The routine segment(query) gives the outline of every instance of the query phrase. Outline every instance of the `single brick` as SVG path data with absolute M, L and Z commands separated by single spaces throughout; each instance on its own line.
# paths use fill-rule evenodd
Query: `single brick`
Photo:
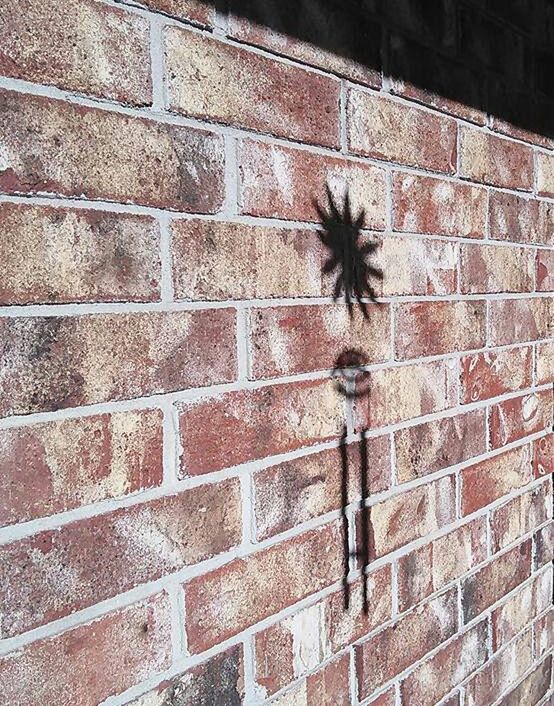
M 169 109 L 190 116 L 269 133 L 295 140 L 337 148 L 340 142 L 339 119 L 340 82 L 335 79 L 266 57 L 202 34 L 171 26 L 164 30 L 164 48 Z
M 276 706 L 297 706 L 312 704 L 320 706 L 350 706 L 349 661 L 349 654 L 345 654 L 309 676 L 290 690 L 272 702 Z
M 3 158 L 0 173 L 0 188 L 7 193 L 46 193 L 98 200 L 131 202 L 143 205 L 189 212 L 215 213 L 223 203 L 224 187 L 223 179 L 224 159 L 222 139 L 210 132 L 166 124 L 100 109 L 86 107 L 38 96 L 2 91 L 0 95 L 0 139 L 3 145 Z
M 251 309 L 249 316 L 251 363 L 250 378 L 256 379 L 336 368 L 337 364 L 337 353 L 346 349 L 355 349 L 361 354 L 366 365 L 382 362 L 389 359 L 391 350 L 390 337 L 390 311 L 388 305 L 367 305 L 364 313 L 357 305 L 351 309 L 343 304 L 331 305 L 324 304 Z
M 371 494 L 388 489 L 390 482 L 390 446 L 388 437 L 383 436 L 348 445 L 342 452 L 340 448 L 328 449 L 324 451 L 281 463 L 258 472 L 254 477 L 254 491 L 257 540 L 261 540 L 284 531 L 310 519 L 338 509 L 361 498 L 361 469 L 365 456 L 367 463 L 366 493 Z
M 240 543 L 242 534 L 240 489 L 238 479 L 229 479 L 220 483 L 202 486 L 140 505 L 114 511 L 108 514 L 77 521 L 56 530 L 46 530 L 32 537 L 16 541 L 2 547 L 1 573 L 4 590 L 0 603 L 5 616 L 2 627 L 3 637 L 9 637 L 65 616 L 131 589 L 223 552 Z
M 7 0 L 3 7 L 6 20 L 3 33 L 2 56 L 0 60 L 0 72 L 3 76 L 56 86 L 60 88 L 138 105 L 145 105 L 151 103 L 152 89 L 150 74 L 149 25 L 145 19 L 122 9 L 84 0 L 61 6 L 56 0 Z
M 491 345 L 508 345 L 514 343 L 550 338 L 554 330 L 554 302 L 553 298 L 544 298 L 514 299 L 495 300 L 490 302 L 490 319 Z
M 535 253 L 530 249 L 489 245 L 477 245 L 461 244 L 460 249 L 460 290 L 462 294 L 516 292 L 525 292 L 532 291 L 534 287 Z
M 475 670 L 487 661 L 487 622 L 482 621 L 468 631 L 451 642 L 431 658 L 415 669 L 401 684 L 402 703 L 406 706 L 433 706 L 443 697 Z
M 158 486 L 162 480 L 162 431 L 163 415 L 160 410 L 139 410 L 54 421 L 0 431 L 0 526 L 31 520 L 110 498 L 118 498 L 143 489 Z
M 491 521 L 491 541 L 494 553 L 499 551 L 545 522 L 552 516 L 549 508 L 550 484 L 544 482 L 541 486 L 514 498 L 492 512 Z
M 455 465 L 486 452 L 486 423 L 484 410 L 476 410 L 466 414 L 437 420 L 403 429 L 394 433 L 396 456 L 396 471 L 398 483 L 403 483 L 433 473 L 449 466 Z
M 460 377 L 461 393 L 461 402 L 465 404 L 479 401 L 502 395 L 506 393 L 530 387 L 532 383 L 532 373 L 533 359 L 531 347 L 521 347 L 514 349 L 495 352 L 491 351 L 461 357 L 461 373 Z
M 397 101 L 386 98 L 381 94 L 371 94 L 356 90 L 350 90 L 348 94 L 347 119 L 348 148 L 351 153 L 452 174 L 455 170 L 457 126 L 453 119 L 405 105 Z
M 244 630 L 254 624 L 319 590 L 334 583 L 341 576 L 343 561 L 343 539 L 339 523 L 335 522 L 232 562 L 203 576 L 192 579 L 185 587 L 185 601 L 187 644 L 192 653 L 200 652 Z
M 309 151 L 249 140 L 244 140 L 240 146 L 239 159 L 242 213 L 255 216 L 319 222 L 320 218 L 315 204 L 327 212 L 329 208 L 326 187 L 330 188 L 336 207 L 344 215 L 346 194 L 349 198 L 350 212 L 354 221 L 363 210 L 365 227 L 383 230 L 385 225 L 385 185 L 384 172 L 379 168 L 346 158 L 320 155 Z
M 536 287 L 537 291 L 541 291 L 554 292 L 554 251 L 538 250 L 536 260 Z
M 456 520 L 455 484 L 453 476 L 447 476 L 440 479 L 394 496 L 368 508 L 367 517 L 370 542 L 369 553 L 371 559 L 383 556 Z M 358 516 L 358 534 L 360 534 L 362 517 L 360 512 Z
M 552 636 L 554 633 L 554 610 L 550 605 L 550 610 L 538 620 L 535 623 L 534 647 L 536 656 L 541 657 L 544 655 L 550 650 L 552 641 Z
M 511 692 L 498 703 L 498 706 L 523 706 L 523 704 L 538 704 L 544 696 L 549 690 L 551 682 L 552 666 L 552 655 L 550 655 L 534 670 Z
M 367 392 L 355 400 L 355 421 L 356 429 L 367 428 L 376 428 L 444 410 L 455 404 L 456 373 L 453 365 L 445 360 L 426 363 L 394 367 L 372 372 L 364 382 Z
M 496 557 L 486 565 L 462 582 L 462 601 L 464 621 L 466 623 L 472 620 L 494 603 L 510 592 L 531 575 L 531 539 L 527 541 Z
M 411 174 L 395 173 L 393 177 L 393 201 L 394 205 L 393 228 L 398 231 L 476 238 L 483 238 L 486 230 L 487 212 L 487 193 L 485 189 L 467 184 Z
M 399 610 L 404 611 L 441 589 L 448 583 L 460 577 L 487 558 L 486 523 L 485 518 L 479 518 L 401 557 L 398 561 L 398 588 Z
M 456 633 L 457 629 L 457 589 L 451 589 L 401 618 L 375 636 L 355 647 L 359 695 L 360 699 L 365 699 L 380 687 L 413 664 L 421 659 L 429 652 Z
M 0 248 L 3 276 L 0 285 L 0 305 L 102 301 L 159 301 L 161 269 L 159 250 L 159 228 L 154 219 L 147 217 L 101 211 L 31 206 L 5 202 L 0 205 L 0 222 L 3 232 Z
M 212 5 L 201 0 L 144 0 L 144 4 L 153 10 L 175 17 L 179 19 L 210 27 L 213 26 L 215 15 L 215 9 Z
M 260 389 L 235 392 L 209 399 L 203 399 L 180 406 L 180 429 L 183 451 L 181 458 L 182 474 L 197 475 L 295 449 L 339 436 L 344 422 L 344 399 L 331 381 L 310 381 L 301 383 L 277 385 Z M 206 426 L 205 419 L 210 419 L 210 424 Z
M 537 190 L 540 195 L 547 196 L 551 198 L 554 197 L 554 157 L 552 154 L 548 154 L 541 152 L 536 152 L 536 159 L 537 181 Z
M 206 300 L 248 299 L 282 297 L 316 297 L 324 295 L 322 268 L 323 248 L 314 230 L 308 230 L 262 227 L 239 224 L 192 219 L 188 220 L 174 220 L 171 225 L 172 237 L 172 259 L 174 290 L 176 299 Z
M 96 706 L 110 696 L 119 694 L 171 667 L 171 610 L 168 597 L 163 593 L 150 599 L 113 612 L 91 623 L 70 630 L 54 637 L 40 639 L 10 655 L 0 658 L 0 682 L 2 686 L 2 697 L 6 703 L 40 706 L 51 704 L 58 706 Z
M 517 440 L 546 429 L 551 429 L 553 425 L 553 391 L 551 389 L 510 399 L 490 406 L 488 411 L 489 421 L 489 440 L 492 448 L 498 448 Z
M 457 351 L 482 348 L 485 344 L 486 336 L 486 306 L 484 301 L 471 301 L 469 302 L 424 302 L 399 304 L 396 311 L 395 322 L 396 334 L 395 343 L 397 360 L 405 360 L 410 358 L 448 353 Z
M 525 197 L 514 194 L 492 191 L 490 195 L 489 207 L 490 237 L 494 239 L 548 245 L 554 245 L 554 205 L 548 202 Z
M 551 433 L 533 442 L 533 467 L 534 477 L 538 478 L 544 475 L 554 473 L 554 433 Z
M 192 312 L 149 312 L 56 317 L 0 318 L 0 336 L 5 345 L 0 357 L 4 372 L 0 379 L 0 416 L 45 411 L 179 390 L 232 381 L 236 374 L 234 313 L 230 308 Z M 215 342 L 206 348 L 206 340 Z
M 547 341 L 549 342 L 540 343 L 536 346 L 537 356 L 537 384 L 545 384 L 550 382 L 554 382 L 554 341 Z
M 460 175 L 464 178 L 490 185 L 531 191 L 533 187 L 533 152 L 531 147 L 479 130 L 464 126 L 460 126 Z
M 532 477 L 531 458 L 531 448 L 527 445 L 506 452 L 461 470 L 461 484 L 462 512 L 464 516 L 470 514 L 494 501 L 515 489 L 522 487 L 531 481 Z
M 535 535 L 536 557 L 535 556 L 536 565 L 536 569 L 554 560 L 554 522 L 550 522 L 549 524 L 538 531 Z
M 546 571 L 538 576 L 491 613 L 492 635 L 492 646 L 494 652 L 507 643 L 529 624 L 533 621 L 536 616 L 548 609 L 551 603 L 552 585 L 552 572 Z

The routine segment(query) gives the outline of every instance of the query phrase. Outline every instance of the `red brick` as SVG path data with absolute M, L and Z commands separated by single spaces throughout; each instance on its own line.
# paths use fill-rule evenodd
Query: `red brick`
M 345 193 L 349 194 L 351 214 L 354 220 L 363 209 L 365 227 L 383 230 L 385 225 L 385 187 L 384 172 L 379 168 L 346 158 L 320 155 L 306 150 L 263 143 L 245 139 L 240 146 L 239 163 L 241 178 L 241 196 L 242 212 L 248 215 L 316 222 L 320 219 L 315 205 L 316 201 L 322 209 L 328 210 L 326 184 L 330 188 L 337 206 L 343 214 Z
M 550 606 L 552 590 L 552 574 L 547 571 L 538 576 L 492 612 L 491 616 L 492 630 L 492 645 L 494 652 L 507 643 L 529 624 L 533 621 L 534 618 Z
M 490 195 L 489 208 L 490 230 L 490 237 L 494 239 L 530 243 L 537 243 L 547 245 L 554 245 L 554 205 L 550 203 L 507 193 L 493 191 Z
M 450 643 L 431 658 L 414 670 L 401 684 L 402 703 L 406 706 L 433 706 L 444 696 L 476 669 L 485 663 L 487 656 L 487 627 L 484 621 L 477 625 Z
M 337 351 L 354 348 L 362 354 L 366 365 L 382 362 L 389 359 L 391 350 L 390 337 L 390 313 L 388 305 L 368 305 L 366 309 L 367 319 L 359 307 L 350 310 L 345 304 L 331 305 L 314 305 L 251 309 L 249 321 L 251 354 L 252 358 L 250 378 L 255 379 L 335 368 L 337 361 Z
M 409 613 L 373 637 L 359 645 L 355 649 L 360 699 L 365 699 L 377 689 L 416 662 L 444 641 L 451 637 L 457 631 L 457 593 L 455 588 L 447 592 Z
M 393 177 L 393 197 L 394 207 L 393 224 L 394 230 L 409 232 L 476 238 L 483 238 L 486 230 L 487 210 L 487 193 L 485 189 L 466 184 L 429 177 L 410 174 L 395 173 Z
M 521 292 L 532 291 L 534 287 L 535 254 L 531 249 L 488 245 L 476 245 L 462 244 L 460 250 L 460 291 L 464 294 L 512 292 Z
M 496 116 L 491 115 L 491 121 L 490 125 L 491 129 L 495 131 L 522 141 L 527 142 L 544 147 L 548 149 L 554 147 L 554 141 L 549 137 L 513 124 Z
M 538 531 L 535 535 L 536 557 L 536 567 L 539 568 L 545 564 L 554 561 L 554 522 L 550 522 L 549 524 Z
M 291 684 L 294 680 L 305 672 L 305 664 L 301 663 L 301 668 L 295 661 L 295 657 L 303 656 L 298 648 L 295 649 L 295 641 L 296 635 L 293 631 L 296 622 L 294 617 L 273 625 L 258 633 L 254 637 L 255 671 L 255 683 L 262 689 L 265 695 L 271 695 Z M 315 660 L 318 665 L 322 661 L 319 653 L 310 660 L 310 667 Z
M 522 347 L 515 349 L 495 352 L 491 351 L 461 357 L 461 374 L 460 378 L 461 390 L 461 400 L 463 404 L 480 401 L 532 386 L 532 373 L 533 359 L 531 347 Z
M 254 489 L 257 536 L 260 540 L 284 531 L 310 519 L 339 509 L 343 503 L 349 504 L 361 496 L 360 486 L 362 455 L 362 443 L 354 443 L 347 446 L 346 457 L 348 478 L 344 478 L 343 459 L 339 448 L 330 449 L 272 466 L 254 475 Z M 390 486 L 390 446 L 388 436 L 366 439 L 368 466 L 366 485 L 368 495 L 385 490 Z
M 172 252 L 174 288 L 176 299 L 206 300 L 250 299 L 280 297 L 316 297 L 324 295 L 324 283 L 321 271 L 323 250 L 316 233 L 312 230 L 259 227 L 240 224 L 191 219 L 193 220 L 173 220 L 172 225 Z
M 181 458 L 182 474 L 195 475 L 220 469 L 338 437 L 344 423 L 344 400 L 331 381 L 311 381 L 292 384 L 287 384 L 229 393 L 218 397 L 186 403 L 180 407 L 180 430 L 184 452 Z M 207 418 L 211 423 L 206 425 Z
M 470 680 L 466 687 L 466 700 L 469 706 L 488 706 L 493 703 L 511 686 L 520 679 L 533 662 L 532 647 L 532 635 L 529 629 L 525 634 L 519 637 L 505 649 L 494 657 L 477 675 Z
M 191 212 L 215 213 L 221 208 L 224 193 L 223 172 L 224 155 L 222 139 L 212 133 L 181 127 L 37 96 L 1 91 L 0 96 L 0 137 L 4 147 L 0 187 L 6 193 L 46 193 L 72 197 L 136 203 L 142 205 Z
M 309 676 L 290 690 L 272 702 L 276 706 L 297 706 L 301 704 L 308 706 L 350 706 L 349 667 L 349 654 L 345 654 Z
M 529 435 L 551 428 L 553 424 L 553 393 L 551 389 L 540 392 L 514 398 L 489 406 L 489 435 L 491 447 L 498 448 Z
M 538 620 L 535 623 L 534 644 L 535 654 L 538 658 L 542 656 L 551 649 L 552 637 L 554 633 L 554 610 L 550 605 L 550 610 Z
M 0 69 L 1 75 L 33 82 L 52 85 L 68 90 L 140 105 L 150 104 L 152 95 L 150 72 L 149 27 L 147 20 L 122 9 L 84 0 L 62 6 L 55 0 L 22 0 L 7 0 L 3 7 L 6 20 L 3 30 L 3 43 Z
M 462 582 L 462 599 L 464 622 L 469 622 L 528 578 L 531 572 L 531 540 L 527 541 L 502 554 L 497 556 L 485 566 Z
M 554 291 L 554 251 L 538 250 L 537 252 L 536 265 L 536 287 L 537 291 Z
M 533 446 L 534 451 L 533 456 L 533 465 L 534 477 L 538 478 L 544 475 L 554 473 L 554 434 L 551 433 L 546 436 L 534 441 Z
M 72 523 L 56 530 L 47 530 L 33 536 L 3 546 L 1 567 L 4 592 L 0 603 L 5 615 L 3 622 L 3 635 L 9 637 L 80 610 L 147 582 L 152 581 L 225 551 L 240 543 L 242 534 L 240 491 L 238 479 L 230 479 L 217 484 L 205 485 L 171 496 Z
M 467 515 L 493 502 L 499 498 L 515 489 L 522 487 L 531 481 L 532 476 L 531 461 L 531 450 L 529 446 L 523 446 L 498 455 L 462 470 L 461 477 L 462 515 Z
M 170 612 L 169 600 L 165 594 L 160 594 L 154 598 L 113 612 L 89 624 L 77 627 L 53 638 L 41 639 L 8 656 L 0 658 L 0 681 L 4 703 L 23 704 L 27 706 L 44 706 L 49 703 L 58 706 L 96 706 L 110 696 L 122 693 L 129 688 L 169 668 L 171 661 Z
M 554 315 L 553 300 L 549 298 L 530 298 L 528 299 L 515 299 L 495 300 L 490 302 L 490 315 L 491 345 L 508 345 L 514 343 L 550 338 L 554 329 Z
M 491 525 L 491 537 L 494 553 L 507 546 L 522 536 L 548 520 L 551 515 L 549 508 L 549 501 L 551 493 L 550 484 L 543 483 L 542 485 L 511 500 L 492 512 Z
M 0 286 L 0 301 L 1 305 L 100 301 L 159 301 L 161 268 L 159 252 L 159 229 L 153 218 L 93 210 L 82 210 L 31 206 L 12 203 L 1 203 L 0 208 L 0 222 L 4 233 L 0 246 L 0 258 L 3 268 L 3 277 Z
M 455 370 L 449 363 L 442 361 L 402 366 L 375 371 L 369 374 L 368 380 L 363 383 L 367 385 L 368 393 L 355 401 L 355 419 L 357 431 L 363 428 L 375 428 L 444 410 L 455 404 Z
M 477 349 L 485 346 L 486 332 L 486 313 L 485 302 L 477 301 L 468 302 L 424 302 L 400 304 L 397 308 L 395 320 L 396 334 L 395 343 L 397 360 L 405 360 L 410 358 L 442 354 L 462 350 Z
M 0 333 L 5 345 L 0 359 L 5 373 L 0 379 L 0 416 L 57 409 L 199 387 L 233 380 L 236 374 L 234 311 L 226 309 L 192 312 L 149 312 L 58 317 L 8 318 L 0 319 Z M 206 340 L 215 342 L 206 349 Z
M 370 543 L 369 551 L 371 559 L 383 556 L 456 520 L 455 485 L 453 476 L 447 476 L 440 479 L 394 496 L 368 508 L 367 515 Z M 361 514 L 358 512 L 358 534 L 360 534 Z
M 542 385 L 550 382 L 554 382 L 554 341 L 548 341 L 550 342 L 540 343 L 536 346 L 537 356 L 537 384 Z
M 348 150 L 353 153 L 422 168 L 450 173 L 455 172 L 457 127 L 454 120 L 430 112 L 407 106 L 399 102 L 386 98 L 381 94 L 372 94 L 351 89 L 348 95 L 347 118 Z
M 396 465 L 397 481 L 401 483 L 421 477 L 478 456 L 486 451 L 486 427 L 484 410 L 476 410 L 466 414 L 434 421 L 406 428 L 395 432 Z
M 541 152 L 536 152 L 536 159 L 537 181 L 537 190 L 540 195 L 547 196 L 551 198 L 554 197 L 554 155 Z
M 294 140 L 338 148 L 340 142 L 339 119 L 339 104 L 340 84 L 337 80 L 251 52 L 244 48 L 222 42 L 211 37 L 177 27 L 166 27 L 164 34 L 164 44 L 169 110 L 204 120 L 209 120 L 274 134 Z
M 548 691 L 550 687 L 552 668 L 551 670 L 552 656 L 550 655 L 510 693 L 499 702 L 498 706 L 523 706 L 523 704 L 537 704 Z
M 372 700 L 368 703 L 368 706 L 396 706 L 397 702 L 396 699 L 396 691 L 394 686 L 385 692 L 379 695 L 376 699 Z
M 418 603 L 450 582 L 460 577 L 487 558 L 485 518 L 479 518 L 401 557 L 398 561 L 398 586 L 399 610 L 403 611 Z
M 107 499 L 121 497 L 137 491 L 159 485 L 162 480 L 162 413 L 158 410 L 139 410 L 63 420 L 0 430 L 0 525 L 26 521 Z
M 161 12 L 185 21 L 189 21 L 206 26 L 212 26 L 214 21 L 215 10 L 212 5 L 201 0 L 144 0 L 144 4 L 153 10 Z
M 240 632 L 271 615 L 335 582 L 341 576 L 343 541 L 339 523 L 333 523 L 232 562 L 203 576 L 192 579 L 185 587 L 186 629 L 189 649 L 193 654 L 202 651 Z
M 482 183 L 509 188 L 527 190 L 533 190 L 533 152 L 531 148 L 520 143 L 499 137 L 483 131 L 461 125 L 460 130 L 460 175 L 465 178 Z

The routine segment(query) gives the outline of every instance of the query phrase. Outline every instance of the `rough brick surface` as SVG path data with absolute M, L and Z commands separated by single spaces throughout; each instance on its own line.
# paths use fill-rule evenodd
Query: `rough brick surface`
M 546 154 L 539 152 L 536 157 L 537 177 L 537 189 L 540 195 L 551 197 L 554 197 L 554 157 L 550 154 Z
M 553 307 L 553 298 L 533 298 L 531 299 L 519 299 L 497 300 L 491 302 L 490 320 L 491 328 L 491 344 L 500 345 L 544 339 L 551 337 L 554 326 Z
M 461 292 L 465 294 L 495 293 L 506 292 L 527 292 L 532 290 L 534 282 L 535 258 L 533 251 L 529 249 L 497 246 L 468 245 L 462 244 L 461 249 L 461 269 L 460 284 Z
M 509 193 L 499 192 L 491 192 L 489 204 L 490 230 L 491 238 L 495 239 L 527 243 L 535 243 L 552 246 L 554 242 L 553 226 L 554 222 L 554 205 L 550 202 L 531 199 Z
M 471 403 L 497 396 L 520 389 L 530 387 L 532 383 L 532 349 L 528 347 L 520 347 L 511 350 L 495 352 L 480 353 L 462 357 L 460 382 L 461 386 L 461 403 Z
M 550 484 L 543 483 L 543 485 L 528 492 L 518 496 L 492 512 L 491 523 L 491 538 L 494 551 L 498 551 L 509 545 L 520 537 L 547 521 L 552 515 L 548 504 L 551 491 Z
M 489 440 L 492 448 L 497 448 L 534 433 L 547 429 L 551 429 L 553 424 L 553 393 L 551 389 L 537 393 L 518 397 L 493 405 L 489 409 Z

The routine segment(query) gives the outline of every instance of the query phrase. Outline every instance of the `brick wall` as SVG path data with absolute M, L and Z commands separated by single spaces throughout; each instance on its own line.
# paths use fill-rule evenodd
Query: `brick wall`
M 388 78 L 380 69 L 220 12 L 193 0 L 148 0 L 146 8 L 93 0 L 5 0 L 0 60 L 0 360 L 0 703 L 25 706 L 350 706 L 531 706 L 552 704 L 552 524 L 554 318 L 554 142 L 482 111 Z M 385 274 L 366 316 L 333 300 L 333 276 L 322 272 L 328 255 L 317 234 L 327 188 L 340 206 L 347 191 L 354 216 L 363 209 L 363 238 L 380 244 L 372 260 Z M 342 351 L 355 348 L 365 363 L 364 394 L 344 397 L 331 373 Z

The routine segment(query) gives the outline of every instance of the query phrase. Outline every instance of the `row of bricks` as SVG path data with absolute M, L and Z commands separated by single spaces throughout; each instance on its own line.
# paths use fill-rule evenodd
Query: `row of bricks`
M 99 302 L 157 302 L 162 298 L 162 237 L 159 224 L 152 217 L 84 209 L 60 208 L 6 202 L 0 203 L 0 222 L 7 233 L 0 246 L 4 272 L 0 289 L 0 305 L 12 305 Z M 312 228 L 280 228 L 193 219 L 171 221 L 168 238 L 172 298 L 177 300 L 220 301 L 259 298 L 332 296 L 335 276 L 322 274 L 327 251 Z M 554 233 L 554 218 L 550 227 L 540 214 L 540 205 L 537 201 L 525 202 L 540 221 L 527 220 L 525 210 L 517 209 L 512 196 L 500 192 L 491 197 L 491 236 L 504 240 L 501 244 L 463 243 L 399 235 L 364 234 L 378 245 L 372 264 L 383 272 L 383 279 L 371 283 L 377 296 L 513 293 L 554 290 L 554 250 L 527 247 L 532 240 L 548 243 Z M 398 174 L 393 180 L 396 207 L 394 228 L 432 233 L 447 232 L 449 221 L 452 233 L 483 235 L 486 212 L 469 206 L 463 219 L 475 222 L 475 230 L 459 229 L 449 218 L 454 207 L 460 217 L 468 202 L 455 196 L 460 186 L 432 179 Z M 439 213 L 437 193 L 445 188 L 454 199 Z M 518 232 L 526 246 L 517 247 Z M 513 227 L 515 220 L 523 226 L 519 231 Z M 429 203 L 438 205 L 434 215 Z M 482 215 L 483 229 L 476 226 Z M 547 205 L 554 216 L 554 206 Z

